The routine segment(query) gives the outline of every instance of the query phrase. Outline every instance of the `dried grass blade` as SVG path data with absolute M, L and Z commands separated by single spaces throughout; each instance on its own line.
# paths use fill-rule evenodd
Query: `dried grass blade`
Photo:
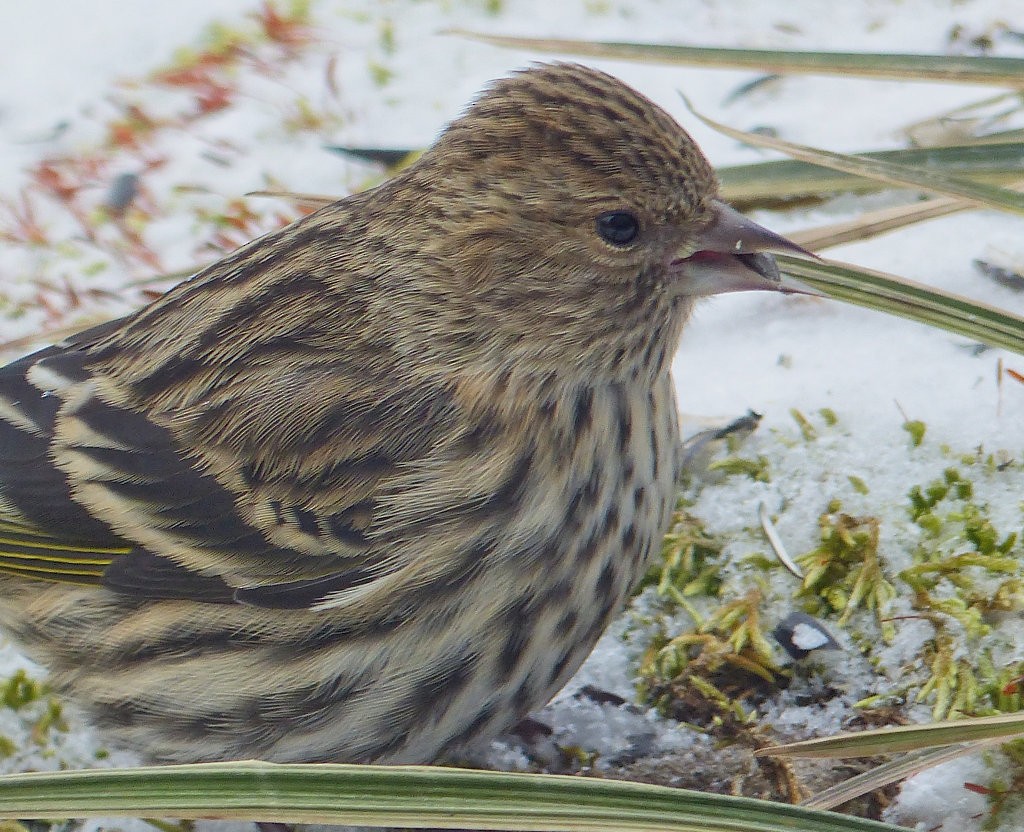
M 781 50 L 738 49 L 624 42 L 602 42 L 581 40 L 503 36 L 457 29 L 442 32 L 501 47 L 550 53 L 569 54 L 597 58 L 707 67 L 748 69 L 763 72 L 821 74 L 907 81 L 950 82 L 1024 88 L 1024 59 L 964 56 L 915 54 L 824 52 Z
M 687 106 L 696 117 L 715 130 L 749 144 L 777 150 L 799 160 L 902 187 L 915 188 L 941 195 L 957 197 L 982 206 L 997 208 L 1024 215 L 1024 195 L 1008 189 L 989 185 L 919 167 L 897 164 L 879 159 L 835 153 L 729 127 L 697 112 L 684 96 Z
M 972 742 L 912 752 L 897 759 L 872 768 L 867 771 L 827 788 L 800 802 L 801 806 L 824 810 L 832 809 L 858 797 L 915 775 L 927 769 L 982 750 L 1000 742 L 995 740 Z
M 871 756 L 878 754 L 912 751 L 969 742 L 1009 740 L 1024 735 L 1024 713 L 1011 714 L 908 726 L 900 726 L 853 733 L 842 733 L 835 736 L 760 749 L 754 752 L 757 756 L 790 757 L 840 758 Z

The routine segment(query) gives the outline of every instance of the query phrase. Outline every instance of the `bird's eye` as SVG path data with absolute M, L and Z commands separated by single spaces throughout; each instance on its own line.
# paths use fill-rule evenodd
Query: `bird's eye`
M 600 237 L 610 244 L 619 247 L 627 246 L 635 240 L 639 234 L 640 229 L 638 220 L 633 214 L 622 211 L 611 211 L 599 215 L 596 220 L 596 230 Z

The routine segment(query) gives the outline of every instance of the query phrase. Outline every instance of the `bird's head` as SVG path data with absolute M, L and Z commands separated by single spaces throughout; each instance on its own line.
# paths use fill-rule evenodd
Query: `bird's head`
M 545 371 L 571 365 L 593 373 L 658 372 L 670 361 L 681 328 L 697 298 L 730 290 L 783 288 L 769 250 L 803 250 L 743 217 L 718 199 L 715 173 L 691 137 L 663 110 L 621 82 L 604 73 L 572 63 L 535 66 L 492 84 L 413 166 L 380 196 L 414 221 L 407 241 L 423 269 L 394 276 L 400 283 L 389 296 L 398 314 L 409 300 L 407 327 L 435 326 L 436 348 L 448 350 L 451 359 L 481 360 L 480 348 L 488 350 L 487 359 Z M 409 298 L 430 299 L 426 308 Z

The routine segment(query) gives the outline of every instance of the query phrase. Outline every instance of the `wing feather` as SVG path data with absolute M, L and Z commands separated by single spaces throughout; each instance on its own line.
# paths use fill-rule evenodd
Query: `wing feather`
M 112 590 L 154 599 L 187 598 L 215 603 L 236 602 L 279 608 L 303 608 L 364 588 L 402 566 L 373 540 L 377 500 L 386 483 L 430 451 L 439 432 L 437 422 L 451 417 L 448 399 L 432 390 L 426 403 L 410 409 L 392 389 L 374 401 L 363 383 L 347 410 L 344 406 L 345 383 L 316 367 L 303 383 L 274 374 L 235 402 L 252 420 L 210 426 L 215 407 L 180 411 L 182 425 L 195 444 L 152 415 L 129 407 L 122 397 L 110 394 L 111 381 L 93 371 L 88 350 L 76 341 L 45 350 L 0 369 L 0 571 L 54 581 L 101 584 Z M 271 408 L 295 409 L 298 395 L 316 396 L 323 402 L 301 422 L 292 417 L 273 420 L 254 443 L 245 434 Z
M 513 413 L 501 424 L 456 382 L 424 379 L 420 362 L 400 350 L 380 319 L 382 298 L 374 263 L 350 245 L 367 221 L 358 195 L 339 208 L 321 212 L 238 250 L 128 318 L 108 323 L 0 369 L 0 520 L 22 525 L 22 533 L 45 546 L 9 545 L 0 569 L 56 580 L 98 580 L 112 590 L 150 598 L 193 598 L 281 607 L 347 607 L 354 617 L 400 603 L 401 589 L 458 580 L 481 556 L 478 515 L 459 511 L 461 505 L 507 514 L 491 497 L 514 493 L 533 462 L 478 441 L 523 420 Z

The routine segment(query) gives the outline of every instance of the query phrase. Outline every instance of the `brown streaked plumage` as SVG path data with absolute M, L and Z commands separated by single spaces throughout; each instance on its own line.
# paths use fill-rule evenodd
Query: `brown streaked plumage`
M 376 189 L 344 199 L 221 260 L 134 315 L 86 332 L 0 369 L 0 622 L 29 654 L 50 668 L 55 686 L 84 706 L 113 739 L 163 761 L 221 760 L 425 762 L 508 727 L 563 686 L 627 598 L 664 533 L 674 497 L 677 431 L 669 362 L 695 298 L 723 290 L 780 287 L 767 249 L 793 247 L 719 203 L 712 170 L 688 135 L 661 109 L 608 75 L 574 64 L 537 66 L 495 83 L 412 167 Z

